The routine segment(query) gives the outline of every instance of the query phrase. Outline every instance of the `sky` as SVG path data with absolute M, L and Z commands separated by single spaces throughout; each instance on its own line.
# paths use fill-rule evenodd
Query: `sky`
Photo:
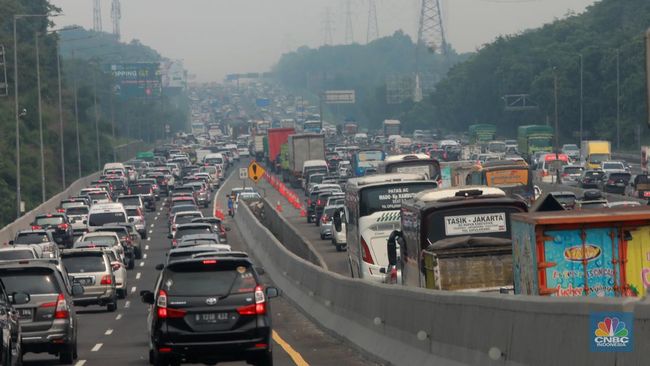
M 137 39 L 160 52 L 165 57 L 183 60 L 190 73 L 196 75 L 196 81 L 221 81 L 226 74 L 269 71 L 282 55 L 303 45 L 317 47 L 325 43 L 326 15 L 329 11 L 334 44 L 343 44 L 345 36 L 346 1 L 350 1 L 354 41 L 365 44 L 368 13 L 368 0 L 121 0 L 121 30 L 123 42 Z M 516 33 L 548 23 L 571 12 L 581 13 L 596 0 L 441 0 L 444 24 L 448 41 L 459 52 L 474 51 L 499 36 Z M 387 36 L 400 29 L 416 39 L 420 0 L 376 0 L 379 36 Z M 91 29 L 93 24 L 93 0 L 50 0 L 61 9 L 64 15 L 54 18 L 57 27 L 75 24 Z M 112 31 L 111 0 L 102 0 L 102 23 L 104 31 Z

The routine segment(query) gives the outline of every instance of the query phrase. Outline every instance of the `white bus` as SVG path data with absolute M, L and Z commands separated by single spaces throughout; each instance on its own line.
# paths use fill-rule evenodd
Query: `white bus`
M 380 282 L 384 281 L 386 268 L 388 264 L 387 251 L 387 240 L 392 231 L 400 229 L 400 209 L 403 201 L 411 198 L 421 191 L 437 188 L 437 182 L 428 179 L 424 174 L 407 174 L 399 173 L 376 175 L 349 179 L 346 188 L 346 231 L 349 261 L 352 277 L 360 278 Z

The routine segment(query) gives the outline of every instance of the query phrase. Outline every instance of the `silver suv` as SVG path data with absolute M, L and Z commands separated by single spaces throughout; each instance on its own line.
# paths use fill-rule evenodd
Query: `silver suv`
M 46 353 L 58 355 L 60 362 L 64 364 L 71 364 L 77 357 L 77 318 L 73 305 L 73 297 L 83 295 L 84 288 L 78 284 L 71 284 L 65 269 L 58 260 L 44 260 L 40 259 L 25 260 L 0 263 L 0 278 L 6 288 L 8 294 L 23 292 L 29 294 L 29 301 L 20 305 L 14 305 L 19 318 L 22 332 L 22 352 Z
M 69 273 L 74 282 L 78 283 L 84 287 L 84 293 L 74 296 L 74 305 L 85 306 L 93 305 L 106 306 L 108 311 L 113 313 L 117 308 L 117 299 L 116 280 L 111 265 L 110 260 L 107 255 L 102 249 L 95 248 L 89 249 L 76 249 L 66 250 L 62 252 L 62 260 Z

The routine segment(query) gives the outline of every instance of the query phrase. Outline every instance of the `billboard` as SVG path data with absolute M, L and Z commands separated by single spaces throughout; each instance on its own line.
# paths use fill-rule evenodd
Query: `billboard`
M 162 81 L 160 68 L 160 64 L 156 62 L 150 63 L 122 63 L 109 65 L 109 70 L 114 80 L 115 84 L 114 89 L 115 95 L 125 99 L 137 98 L 150 99 L 160 98 L 162 91 Z
M 327 104 L 355 104 L 355 90 L 331 90 L 323 92 L 323 102 Z
M 186 88 L 187 80 L 187 74 L 182 60 L 165 60 L 161 65 L 162 87 L 166 89 L 178 89 L 183 90 Z

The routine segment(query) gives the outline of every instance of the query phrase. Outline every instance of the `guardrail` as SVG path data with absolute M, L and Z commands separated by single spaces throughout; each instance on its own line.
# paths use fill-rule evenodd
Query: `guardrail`
M 55 195 L 45 202 L 25 214 L 0 230 L 0 244 L 6 243 L 14 239 L 16 232 L 20 230 L 28 229 L 37 214 L 51 212 L 55 210 L 62 199 L 66 198 L 72 195 L 76 195 L 80 189 L 87 187 L 91 182 L 100 176 L 100 172 L 96 172 L 77 180 L 71 184 L 63 191 Z M 146 150 L 146 146 L 144 146 L 142 141 L 138 141 L 116 147 L 116 154 L 118 157 L 118 161 L 125 161 L 134 156 L 136 151 Z
M 369 355 L 393 365 L 647 365 L 645 352 L 650 346 L 650 302 L 646 300 L 603 298 L 558 298 L 488 294 L 474 294 L 400 287 L 347 278 L 321 268 L 291 252 L 262 224 L 243 203 L 238 209 L 235 219 L 250 250 L 285 296 L 301 308 L 306 315 L 339 337 L 352 343 Z M 591 353 L 589 347 L 594 335 L 590 327 L 590 314 L 604 311 L 634 312 L 634 353 Z M 267 206 L 265 210 L 266 220 L 276 220 L 268 213 L 273 209 Z M 270 225 L 284 225 L 279 221 Z

